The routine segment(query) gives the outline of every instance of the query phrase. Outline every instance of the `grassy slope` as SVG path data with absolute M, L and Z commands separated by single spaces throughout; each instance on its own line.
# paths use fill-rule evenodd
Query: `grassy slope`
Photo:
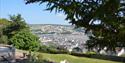
M 74 56 L 65 54 L 49 54 L 45 53 L 41 53 L 39 54 L 44 56 L 42 57 L 51 61 L 54 61 L 58 63 L 63 60 L 65 60 L 65 59 L 69 61 L 69 63 L 120 63 L 122 62 L 117 62 L 105 60 L 95 59 L 91 58 L 79 57 Z

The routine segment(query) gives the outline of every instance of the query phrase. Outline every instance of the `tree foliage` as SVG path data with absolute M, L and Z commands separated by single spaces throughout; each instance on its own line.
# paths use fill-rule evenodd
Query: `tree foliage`
M 27 24 L 26 24 L 24 19 L 22 18 L 20 14 L 16 15 L 10 15 L 10 20 L 8 20 L 12 23 L 6 27 L 6 29 L 5 27 L 3 31 L 4 33 L 3 34 L 8 36 L 8 38 L 11 38 L 15 33 L 24 29 L 27 29 L 28 32 L 29 28 Z
M 20 31 L 13 36 L 10 40 L 10 41 L 16 48 L 26 50 L 30 50 L 34 51 L 38 50 L 40 46 L 39 42 L 39 38 L 34 35 L 31 33 L 25 30 L 21 30 L 23 31 Z
M 0 43 L 4 44 L 2 43 L 7 44 L 8 42 L 8 37 L 7 36 L 3 34 L 3 29 L 7 27 L 5 26 L 8 26 L 11 22 L 9 20 L 2 18 L 0 18 Z
M 0 23 L 1 27 L 3 25 L 9 25 L 10 23 L 10 21 L 4 18 L 0 18 Z
M 39 38 L 31 33 L 30 29 L 27 24 L 26 24 L 24 19 L 22 18 L 20 14 L 16 14 L 18 15 L 10 15 L 10 19 L 9 20 L 5 19 L 1 19 L 0 22 L 0 23 L 2 26 L 2 28 L 0 30 L 0 43 L 9 44 L 13 45 L 17 48 L 27 50 L 35 51 L 39 49 L 40 45 Z M 3 26 L 4 24 L 4 28 Z
M 2 35 L 1 33 L 0 38 L 0 44 L 8 44 L 8 37 L 6 35 Z
M 26 4 L 35 3 L 39 3 L 41 4 L 46 3 L 47 9 L 45 10 L 53 11 L 53 10 L 57 12 L 63 12 L 66 16 L 66 20 L 69 20 L 72 24 L 77 26 L 78 27 L 84 27 L 86 31 L 86 33 L 90 32 L 93 34 L 90 36 L 90 40 L 88 41 L 87 42 L 88 47 L 91 48 L 96 47 L 102 49 L 105 47 L 108 47 L 108 49 L 113 50 L 116 48 L 114 47 L 125 47 L 125 15 L 125 1 L 123 0 L 25 0 Z

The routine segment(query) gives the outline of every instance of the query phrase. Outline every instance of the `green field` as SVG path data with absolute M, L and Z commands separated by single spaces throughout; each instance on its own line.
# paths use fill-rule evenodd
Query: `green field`
M 41 56 L 45 59 L 59 63 L 60 61 L 65 60 L 66 60 L 70 63 L 123 63 L 121 62 L 116 62 L 107 60 L 103 60 L 90 58 L 82 57 L 78 57 L 70 55 L 64 54 L 52 54 L 44 53 L 40 53 L 39 56 Z

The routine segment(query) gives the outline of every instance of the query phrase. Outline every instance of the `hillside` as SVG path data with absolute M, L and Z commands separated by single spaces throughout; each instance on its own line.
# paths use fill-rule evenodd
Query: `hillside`
M 84 28 L 81 28 L 75 29 L 74 26 L 68 25 L 63 25 L 49 24 L 31 24 L 33 25 L 29 25 L 33 33 L 40 37 L 40 39 L 41 43 L 48 46 L 51 45 L 57 48 L 61 48 L 60 47 L 64 49 L 66 49 L 70 51 L 72 51 L 72 49 L 77 47 L 81 49 L 81 50 L 85 52 L 86 51 L 85 47 L 87 46 L 84 45 L 85 43 L 88 39 L 87 35 L 84 34 Z
M 49 34 L 55 33 L 62 34 L 71 34 L 77 32 L 84 32 L 83 28 L 81 28 L 75 29 L 75 26 L 70 25 L 66 25 L 52 24 L 31 24 L 29 25 L 31 29 L 34 33 L 38 34 L 42 33 L 46 34 L 50 33 Z

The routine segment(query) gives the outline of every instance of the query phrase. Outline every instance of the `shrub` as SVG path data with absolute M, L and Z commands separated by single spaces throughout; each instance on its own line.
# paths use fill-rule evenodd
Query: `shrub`
M 54 62 L 47 60 L 46 61 L 44 57 L 43 59 L 43 55 L 38 53 L 36 55 L 36 52 L 33 52 L 29 51 L 29 54 L 27 60 L 26 59 L 25 63 L 54 63 Z
M 92 51 L 88 51 L 88 52 L 85 53 L 91 55 L 97 54 L 97 53 Z
M 8 37 L 5 35 L 1 35 L 0 38 L 0 43 L 3 44 L 7 44 L 8 42 Z
M 41 45 L 40 49 L 38 50 L 41 52 L 47 53 L 58 54 L 67 54 L 69 52 L 66 50 L 60 50 L 55 47 L 51 46 Z
M 10 37 L 10 41 L 16 48 L 20 49 L 27 50 L 35 51 L 39 49 L 40 45 L 38 37 L 37 37 L 28 31 L 24 30 L 22 31 L 21 31 L 17 33 L 11 38 Z
M 42 45 L 39 50 L 40 52 L 51 53 L 56 53 L 57 51 L 55 48 L 43 45 Z

